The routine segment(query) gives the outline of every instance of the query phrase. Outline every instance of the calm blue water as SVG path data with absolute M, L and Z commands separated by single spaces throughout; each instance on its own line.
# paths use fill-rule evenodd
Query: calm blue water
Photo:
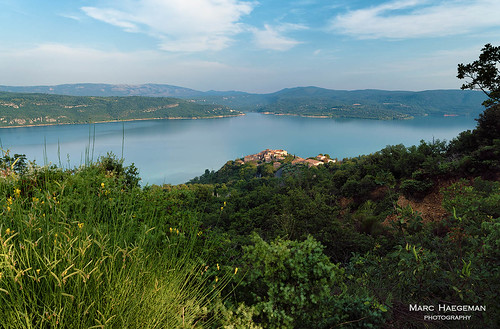
M 327 153 L 338 159 L 376 152 L 387 145 L 402 144 L 408 146 L 418 144 L 420 140 L 430 141 L 434 139 L 449 140 L 457 136 L 459 132 L 474 128 L 476 124 L 473 117 L 429 117 L 403 121 L 386 121 L 351 119 L 343 120 L 305 118 L 289 116 L 278 116 L 251 113 L 240 117 L 198 120 L 159 120 L 118 123 L 106 123 L 91 125 L 70 125 L 0 129 L 0 138 L 3 149 L 10 149 L 12 153 L 26 154 L 28 158 L 39 164 L 51 163 L 72 168 L 85 162 L 85 149 L 94 144 L 93 160 L 111 151 L 121 158 L 123 144 L 123 155 L 126 164 L 134 163 L 139 169 L 142 180 L 140 185 L 169 183 L 177 185 L 203 173 L 205 169 L 217 170 L 227 161 L 266 149 L 282 149 L 302 157 L 314 156 L 320 153 Z

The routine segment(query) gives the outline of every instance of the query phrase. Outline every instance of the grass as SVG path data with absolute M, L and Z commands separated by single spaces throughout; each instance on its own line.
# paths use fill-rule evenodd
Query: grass
M 0 323 L 5 328 L 203 328 L 212 324 L 215 302 L 228 280 L 213 281 L 213 277 L 206 274 L 209 265 L 205 265 L 210 246 L 200 229 L 194 212 L 179 207 L 172 209 L 171 204 L 180 205 L 170 200 L 177 192 L 167 195 L 163 192 L 152 189 L 142 189 L 130 183 L 120 162 L 111 156 L 96 163 L 71 170 L 64 170 L 54 167 L 31 167 L 20 175 L 7 166 L 2 170 L 0 180 Z

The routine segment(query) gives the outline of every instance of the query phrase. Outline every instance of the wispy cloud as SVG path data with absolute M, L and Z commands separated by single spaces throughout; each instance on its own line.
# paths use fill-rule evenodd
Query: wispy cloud
M 295 30 L 303 30 L 308 28 L 304 26 L 296 24 L 283 24 L 274 27 L 266 24 L 263 29 L 251 28 L 250 29 L 254 35 L 254 39 L 255 43 L 259 48 L 272 50 L 283 51 L 288 50 L 301 43 L 301 42 L 284 36 L 284 33 Z
M 59 16 L 69 19 L 77 21 L 81 21 L 81 17 L 80 17 L 76 15 L 68 14 L 64 13 L 60 13 L 62 14 L 59 14 Z
M 331 31 L 364 38 L 381 38 L 398 39 L 447 36 L 468 33 L 483 28 L 500 27 L 500 2 L 496 0 L 446 0 L 438 1 L 416 0 L 404 0 L 402 1 L 392 1 L 373 7 L 350 11 L 335 18 L 330 27 Z
M 124 84 L 157 83 L 167 83 L 202 90 L 214 89 L 218 90 L 233 89 L 242 82 L 240 77 L 247 76 L 246 88 L 262 89 L 262 81 L 269 82 L 261 77 L 274 75 L 267 70 L 251 67 L 236 66 L 217 61 L 210 61 L 190 58 L 180 54 L 174 54 L 156 50 L 127 52 L 119 51 L 108 51 L 82 46 L 77 46 L 55 43 L 45 43 L 29 48 L 10 48 L 6 50 L 0 49 L 0 70 L 2 74 L 0 84 L 11 85 L 46 85 L 87 82 Z
M 83 7 L 82 10 L 89 16 L 93 18 L 104 22 L 110 24 L 123 28 L 126 32 L 138 32 L 139 30 L 137 24 L 136 25 L 137 19 L 133 15 L 119 10 L 111 9 L 102 9 L 94 7 Z
M 83 11 L 90 17 L 119 27 L 129 32 L 139 32 L 146 33 L 159 39 L 161 49 L 169 51 L 183 51 L 192 52 L 210 50 L 221 50 L 229 45 L 233 36 L 243 31 L 240 21 L 242 17 L 251 13 L 257 3 L 237 0 L 133 0 L 125 2 L 120 0 L 113 0 L 109 7 L 82 7 Z

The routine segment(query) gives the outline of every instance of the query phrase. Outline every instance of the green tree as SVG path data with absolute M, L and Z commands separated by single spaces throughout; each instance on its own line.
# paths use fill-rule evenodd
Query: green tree
M 495 47 L 490 44 L 486 44 L 483 48 L 478 60 L 468 64 L 458 64 L 458 79 L 465 79 L 467 78 L 472 79 L 462 85 L 461 89 L 480 89 L 490 98 L 483 103 L 485 106 L 489 106 L 500 103 L 500 73 L 498 67 L 500 60 L 500 46 Z
M 313 238 L 309 237 L 303 242 L 284 240 L 279 239 L 274 242 L 268 243 L 255 234 L 252 239 L 254 244 L 244 248 L 244 261 L 248 269 L 240 289 L 247 290 L 247 301 L 254 305 L 260 319 L 265 328 L 304 328 L 316 325 L 331 312 L 331 305 L 328 300 L 334 296 L 336 290 L 340 290 L 343 280 L 343 270 L 331 262 L 323 253 L 323 246 Z

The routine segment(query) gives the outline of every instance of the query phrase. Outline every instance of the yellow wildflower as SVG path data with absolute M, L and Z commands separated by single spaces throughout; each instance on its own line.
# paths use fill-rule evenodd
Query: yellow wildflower
M 14 204 L 13 203 L 13 200 L 11 196 L 7 199 L 7 204 L 10 205 Z
M 238 271 L 238 267 L 236 267 L 234 273 L 234 275 L 236 275 Z
M 81 229 L 83 228 L 84 224 L 85 223 L 78 223 L 78 228 Z
M 16 188 L 15 187 L 14 192 L 17 197 L 19 197 L 21 192 L 20 189 Z
M 226 201 L 224 201 L 223 206 L 226 206 Z
M 173 231 L 172 227 L 169 228 L 171 234 Z
M 217 262 L 217 270 L 220 270 L 219 264 Z
M 220 209 L 222 211 L 224 207 L 222 205 Z
M 7 211 L 10 212 L 11 210 L 10 206 L 7 206 Z
M 197 236 L 201 236 L 202 234 L 202 232 L 200 230 L 197 234 Z
M 219 279 L 218 278 L 216 275 L 215 282 L 217 283 Z
M 101 188 L 104 188 L 105 186 L 104 182 L 101 183 Z
M 40 269 L 37 269 L 36 272 L 38 274 L 40 274 Z
M 6 235 L 9 235 L 11 232 L 10 228 L 7 228 L 6 231 Z

